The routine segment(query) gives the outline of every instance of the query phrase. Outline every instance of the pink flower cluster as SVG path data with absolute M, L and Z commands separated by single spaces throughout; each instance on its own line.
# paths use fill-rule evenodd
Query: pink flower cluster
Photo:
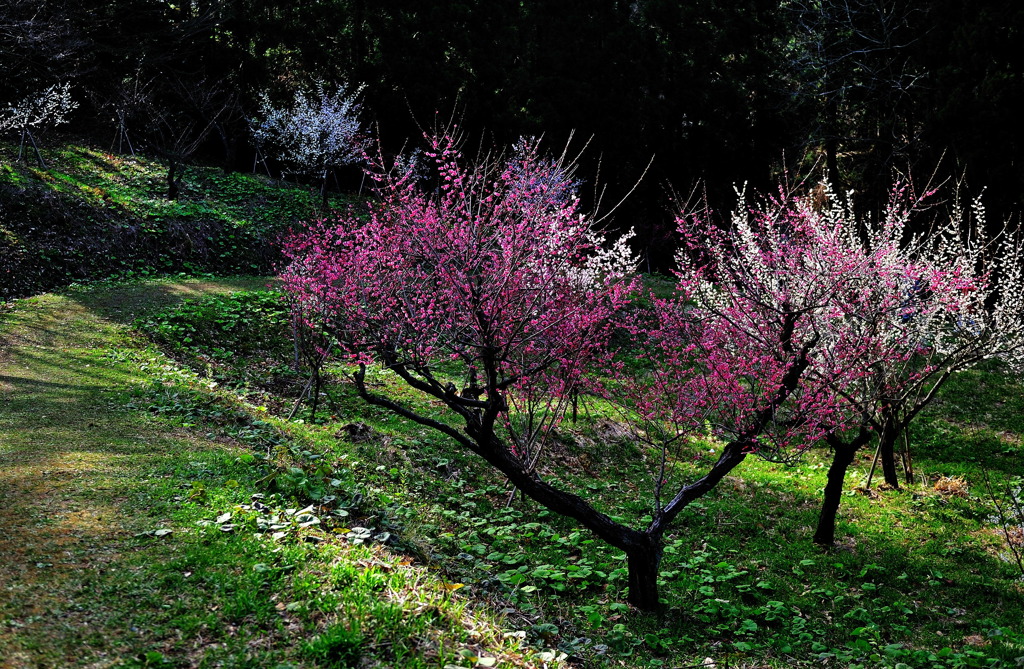
M 286 250 L 292 262 L 283 279 L 308 320 L 328 325 L 345 350 L 363 362 L 377 361 L 408 371 L 424 384 L 480 386 L 467 391 L 508 403 L 529 403 L 541 393 L 557 402 L 571 395 L 595 354 L 605 349 L 612 315 L 627 303 L 635 261 L 623 243 L 606 250 L 590 222 L 578 212 L 572 181 L 562 177 L 563 166 L 539 155 L 536 142 L 521 143 L 514 155 L 467 166 L 453 138 L 430 138 L 425 158 L 433 163 L 433 188 L 425 188 L 409 169 L 392 169 L 379 158 L 373 161 L 379 197 L 366 212 L 350 212 L 334 220 L 324 220 L 291 240 Z
M 1020 288 L 1020 244 L 1007 235 L 998 247 L 971 237 L 960 219 L 932 235 L 911 235 L 908 221 L 921 202 L 906 185 L 894 187 L 887 211 L 877 223 L 858 220 L 830 191 L 824 201 L 782 193 L 750 207 L 744 192 L 729 225 L 717 226 L 706 216 L 679 216 L 678 290 L 672 298 L 635 300 L 641 293 L 627 237 L 607 244 L 579 209 L 570 170 L 540 153 L 536 141 L 521 141 L 512 155 L 488 156 L 469 166 L 451 136 L 427 137 L 429 174 L 378 158 L 370 160 L 379 197 L 364 212 L 354 211 L 318 223 L 290 240 L 285 285 L 308 324 L 326 329 L 360 364 L 379 362 L 466 421 L 465 434 L 387 399 L 371 396 L 357 375 L 363 397 L 461 440 L 514 479 L 534 474 L 547 436 L 582 392 L 601 396 L 613 405 L 651 454 L 652 534 L 660 533 L 683 506 L 705 492 L 750 453 L 785 462 L 825 436 L 869 424 L 874 411 L 935 375 L 992 355 L 1019 356 L 1024 339 L 1021 325 L 1021 289 L 994 300 L 990 265 L 1003 268 L 1004 286 Z M 694 462 L 692 439 L 719 439 L 723 455 L 701 480 L 689 483 L 672 478 L 674 463 Z

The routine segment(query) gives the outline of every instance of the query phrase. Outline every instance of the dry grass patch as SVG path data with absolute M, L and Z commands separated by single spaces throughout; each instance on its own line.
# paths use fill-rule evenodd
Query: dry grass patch
M 954 496 L 964 498 L 968 496 L 969 487 L 965 479 L 958 476 L 950 477 L 942 476 L 933 485 L 933 490 L 945 497 Z

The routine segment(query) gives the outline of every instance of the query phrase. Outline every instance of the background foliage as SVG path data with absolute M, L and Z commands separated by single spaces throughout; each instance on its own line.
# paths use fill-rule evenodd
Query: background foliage
M 764 187 L 782 172 L 805 174 L 812 166 L 827 167 L 836 186 L 861 190 L 860 207 L 879 208 L 894 169 L 923 180 L 938 168 L 941 177 L 965 173 L 976 190 L 989 185 L 987 201 L 994 222 L 1019 209 L 1024 172 L 1018 159 L 1022 133 L 1016 119 L 1024 99 L 1020 45 L 1024 8 L 1009 0 L 972 3 L 863 0 L 624 1 L 616 0 L 522 3 L 514 0 L 318 1 L 191 0 L 175 4 L 133 0 L 96 1 L 14 0 L 0 9 L 0 57 L 7 71 L 5 105 L 60 81 L 71 81 L 78 101 L 72 130 L 108 143 L 121 130 L 138 145 L 157 149 L 171 140 L 151 131 L 154 107 L 176 115 L 177 129 L 212 125 L 201 153 L 234 169 L 252 166 L 247 118 L 253 116 L 262 90 L 279 102 L 316 81 L 364 84 L 365 118 L 393 152 L 433 122 L 435 112 L 458 115 L 463 131 L 506 145 L 521 135 L 544 135 L 553 144 L 591 139 L 580 173 L 592 198 L 600 170 L 606 208 L 631 187 L 654 155 L 650 173 L 618 220 L 623 228 L 634 225 L 657 265 L 671 258 L 657 243 L 666 227 L 667 184 L 683 192 L 705 183 L 717 211 L 728 211 L 729 184 L 746 181 Z M 338 173 L 342 182 L 359 179 L 355 168 Z

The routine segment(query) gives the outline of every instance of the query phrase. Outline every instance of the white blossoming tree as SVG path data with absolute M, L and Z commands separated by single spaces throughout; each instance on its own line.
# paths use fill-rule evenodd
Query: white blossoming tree
M 1024 242 L 1019 231 L 1004 226 L 997 235 L 988 235 L 981 199 L 975 199 L 970 206 L 971 217 L 957 199 L 951 215 L 926 234 L 910 234 L 910 218 L 929 194 L 917 197 L 908 186 L 896 186 L 882 221 L 862 221 L 826 187 L 826 207 L 816 212 L 805 202 L 808 216 L 816 216 L 845 238 L 872 248 L 879 267 L 896 266 L 913 268 L 900 282 L 886 287 L 876 282 L 867 289 L 860 288 L 857 313 L 851 311 L 843 331 L 851 341 L 868 342 L 856 363 L 860 370 L 851 378 L 833 372 L 843 362 L 834 354 L 847 344 L 839 342 L 823 347 L 808 375 L 821 377 L 845 402 L 845 410 L 854 417 L 844 430 L 828 431 L 823 439 L 834 451 L 814 541 L 828 546 L 835 541 L 835 523 L 846 473 L 859 449 L 876 439 L 884 477 L 889 486 L 899 487 L 895 450 L 900 436 L 905 436 L 911 422 L 929 405 L 952 375 L 990 359 L 1000 359 L 1017 374 L 1024 368 Z
M 970 217 L 958 199 L 947 222 L 926 238 L 916 238 L 900 251 L 907 257 L 934 267 L 944 267 L 976 285 L 974 289 L 963 289 L 948 298 L 942 309 L 934 309 L 934 289 L 925 283 L 908 288 L 904 311 L 899 318 L 915 322 L 922 351 L 912 368 L 886 370 L 865 387 L 850 394 L 855 406 L 868 416 L 870 426 L 879 436 L 879 452 L 886 482 L 895 488 L 899 485 L 895 463 L 895 444 L 914 418 L 928 405 L 951 375 L 990 359 L 1000 359 L 1016 372 L 1024 368 L 1024 242 L 1019 231 L 1004 226 L 996 235 L 988 235 L 984 209 L 979 196 L 970 205 Z
M 26 140 L 31 143 L 41 166 L 46 167 L 45 163 L 34 138 L 33 131 L 66 123 L 68 114 L 79 106 L 72 98 L 70 92 L 70 83 L 66 82 L 62 84 L 55 84 L 40 92 L 27 96 L 17 103 L 10 106 L 0 115 L 0 131 L 13 130 L 20 132 L 18 161 L 23 159 Z
M 332 168 L 357 162 L 362 158 L 366 143 L 359 116 L 362 108 L 358 98 L 363 87 L 357 87 L 353 90 L 343 84 L 332 90 L 320 81 L 312 92 L 298 91 L 288 106 L 275 106 L 266 93 L 260 99 L 259 118 L 252 122 L 253 136 L 258 146 L 289 165 L 295 172 L 322 178 L 321 194 L 326 205 L 328 177 Z

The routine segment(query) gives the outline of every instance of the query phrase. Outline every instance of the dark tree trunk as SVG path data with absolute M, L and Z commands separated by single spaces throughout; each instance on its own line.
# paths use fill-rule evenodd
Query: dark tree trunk
M 832 90 L 835 85 L 832 79 L 831 72 L 826 67 L 824 82 L 827 92 L 824 113 L 824 146 L 828 179 L 838 197 L 843 201 L 845 191 L 840 171 L 838 159 L 839 145 L 839 106 L 838 91 Z
M 837 138 L 831 136 L 826 139 L 825 145 L 826 157 L 826 168 L 828 172 L 828 178 L 834 190 L 838 194 L 843 193 L 840 171 L 838 160 L 838 142 Z
M 293 370 L 297 373 L 299 373 L 301 369 L 301 339 L 303 335 L 300 329 L 299 321 L 297 315 L 293 315 L 291 322 L 293 342 Z
M 840 507 L 846 472 L 853 461 L 859 447 L 849 444 L 845 444 L 839 447 L 834 448 L 832 462 L 827 474 L 827 481 L 823 494 L 822 506 L 816 531 L 812 540 L 819 545 L 828 546 L 834 544 L 837 512 Z
M 755 414 L 747 430 L 725 446 L 718 460 L 704 476 L 679 490 L 669 502 L 657 509 L 647 530 L 641 531 L 626 526 L 599 511 L 587 500 L 569 491 L 558 488 L 545 481 L 533 465 L 527 463 L 496 434 L 495 425 L 501 414 L 509 409 L 503 393 L 509 382 L 498 375 L 497 348 L 484 347 L 480 356 L 485 384 L 483 400 L 460 395 L 452 384 L 444 384 L 425 370 L 417 369 L 415 374 L 387 348 L 380 350 L 383 365 L 395 373 L 411 387 L 439 400 L 464 421 L 463 429 L 418 413 L 391 399 L 369 392 L 365 383 L 365 364 L 361 363 L 352 377 L 359 395 L 366 401 L 447 436 L 503 473 L 520 492 L 551 511 L 577 521 L 607 543 L 625 552 L 628 560 L 629 603 L 646 612 L 659 609 L 658 579 L 664 531 L 688 504 L 707 493 L 744 460 L 746 453 L 776 415 L 776 409 L 795 389 L 809 363 L 808 354 L 817 342 L 815 338 L 804 345 L 783 377 L 773 400 Z M 792 351 L 791 338 L 798 318 L 797 314 L 787 313 L 782 339 L 784 350 Z M 480 309 L 477 316 L 487 323 L 487 317 Z
M 862 426 L 855 437 L 845 441 L 836 435 L 828 435 L 825 440 L 833 450 L 833 460 L 827 475 L 827 481 L 823 494 L 822 506 L 816 531 L 812 540 L 819 545 L 828 546 L 834 544 L 836 519 L 842 496 L 846 472 L 854 460 L 856 453 L 871 440 L 872 434 L 866 426 Z
M 223 172 L 227 174 L 235 170 L 237 154 L 237 140 L 230 136 L 227 128 L 224 124 L 217 122 L 214 125 L 224 149 L 224 159 Z
M 310 422 L 316 425 L 317 413 L 319 406 L 320 394 L 322 391 L 323 379 L 320 366 L 315 363 L 312 371 L 314 376 L 314 380 L 313 395 L 311 399 L 312 406 Z
M 886 418 L 879 435 L 879 450 L 884 479 L 887 484 L 896 490 L 900 487 L 898 474 L 895 462 L 895 445 L 900 433 L 900 431 L 892 419 Z
M 629 603 L 642 611 L 657 611 L 660 606 L 658 579 L 662 552 L 661 539 L 647 535 L 649 543 L 645 545 L 638 545 L 627 551 L 628 571 Z
M 167 191 L 167 199 L 172 201 L 177 199 L 180 189 L 180 185 L 181 183 L 179 178 L 181 169 L 179 164 L 177 161 L 171 160 L 168 168 L 167 179 L 168 190 Z

